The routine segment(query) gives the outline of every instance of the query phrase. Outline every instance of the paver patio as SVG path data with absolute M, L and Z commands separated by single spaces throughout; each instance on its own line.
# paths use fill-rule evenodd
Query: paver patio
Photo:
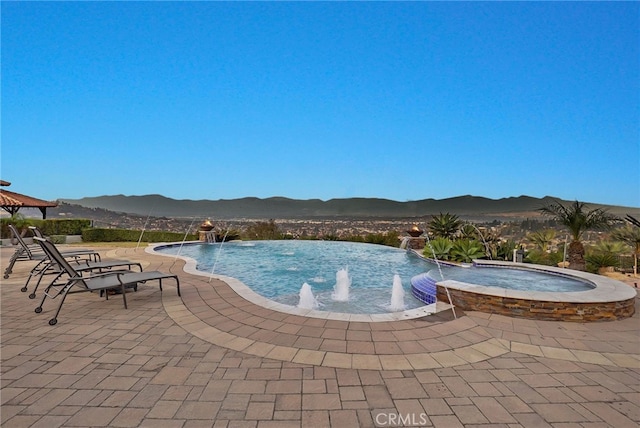
M 145 268 L 179 274 L 182 299 L 169 281 L 161 292 L 156 284 L 143 285 L 126 296 L 130 308 L 125 310 L 120 296 L 113 296 L 107 301 L 87 292 L 69 296 L 54 327 L 47 322 L 58 301 L 48 301 L 40 315 L 33 311 L 42 294 L 32 301 L 20 289 L 33 262 L 18 262 L 10 278 L 1 282 L 1 427 L 314 427 L 389 426 L 586 427 L 590 426 L 637 427 L 640 423 L 640 315 L 620 321 L 583 324 L 525 320 L 476 312 L 458 313 L 455 320 L 450 311 L 421 319 L 372 323 L 307 318 L 266 309 L 244 300 L 224 282 L 184 273 L 182 260 L 148 254 L 142 248 L 98 248 L 105 258 L 140 260 Z M 3 272 L 12 249 L 0 249 Z

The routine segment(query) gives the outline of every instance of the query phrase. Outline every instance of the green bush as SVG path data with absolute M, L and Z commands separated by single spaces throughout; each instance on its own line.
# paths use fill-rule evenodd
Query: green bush
M 340 237 L 334 234 L 329 234 L 322 237 L 323 240 L 343 241 L 351 242 L 368 243 L 373 244 L 384 245 L 394 247 L 399 247 L 400 242 L 399 233 L 396 231 L 390 231 L 386 233 L 369 233 L 365 235 L 351 235 Z
M 556 266 L 563 261 L 563 253 L 559 252 L 549 252 L 543 251 L 539 249 L 530 250 L 526 255 L 524 262 L 542 265 L 552 266 Z
M 587 264 L 587 271 L 594 273 L 598 273 L 599 269 L 603 268 L 612 267 L 619 267 L 619 257 L 613 253 L 607 252 L 593 252 L 585 255 L 585 260 Z
M 19 214 L 11 218 L 4 218 L 0 220 L 1 235 L 3 239 L 12 237 L 7 224 L 14 224 L 20 231 L 29 226 L 34 226 L 41 230 L 45 236 L 62 235 L 82 235 L 82 230 L 91 226 L 91 220 L 85 219 L 26 219 Z M 32 236 L 29 231 L 26 236 Z
M 400 243 L 399 232 L 395 231 L 391 231 L 381 234 L 370 234 L 365 237 L 365 242 L 374 243 L 394 247 L 399 247 Z
M 82 230 L 82 239 L 86 242 L 137 242 L 139 239 L 143 242 L 175 242 L 185 240 L 185 235 L 181 233 L 158 231 L 145 231 L 142 235 L 142 239 L 140 239 L 141 231 L 139 230 L 117 229 L 90 228 Z M 186 237 L 187 240 L 194 240 L 199 239 L 197 235 L 191 234 Z
M 252 224 L 247 227 L 244 234 L 245 238 L 252 240 L 278 240 L 283 238 L 283 235 L 278 226 L 272 218 L 268 221 L 259 221 Z
M 62 235 L 81 235 L 84 228 L 85 229 L 91 227 L 91 220 L 87 219 L 49 219 L 45 220 L 33 220 L 32 224 L 40 229 L 45 236 Z
M 494 259 L 497 260 L 502 260 L 513 261 L 513 251 L 518 248 L 518 244 L 512 240 L 508 240 L 499 243 L 496 249 L 496 253 Z
M 480 258 L 485 256 L 485 251 L 482 244 L 477 241 L 468 239 L 459 239 L 453 242 L 453 246 L 450 252 L 451 259 L 454 261 L 470 263 L 475 259 Z
M 437 237 L 429 241 L 429 242 L 425 247 L 423 251 L 423 255 L 428 258 L 435 258 L 439 260 L 448 260 L 450 257 L 450 253 L 453 248 L 453 241 L 447 238 L 441 237 Z
M 50 238 L 50 240 L 55 244 L 65 244 L 66 242 L 66 235 L 52 235 L 48 237 Z
M 0 219 L 0 235 L 2 239 L 13 238 L 11 232 L 8 227 L 9 223 L 10 224 L 14 225 L 21 234 L 30 224 L 29 220 L 19 213 L 10 218 L 4 218 Z

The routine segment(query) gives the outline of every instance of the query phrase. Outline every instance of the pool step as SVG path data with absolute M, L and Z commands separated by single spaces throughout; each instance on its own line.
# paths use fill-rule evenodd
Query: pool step
M 411 290 L 414 297 L 419 300 L 426 304 L 432 304 L 437 302 L 437 288 L 436 281 L 429 277 L 427 273 L 422 274 L 418 275 L 411 278 Z

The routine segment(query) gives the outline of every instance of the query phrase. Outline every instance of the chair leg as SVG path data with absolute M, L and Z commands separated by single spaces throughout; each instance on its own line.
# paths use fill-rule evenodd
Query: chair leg
M 36 292 L 44 276 L 44 271 L 39 277 L 37 283 L 36 283 L 34 288 L 31 293 L 28 297 L 33 300 L 36 296 Z M 23 290 L 26 291 L 27 285 L 26 283 Z M 60 275 L 59 274 L 56 278 L 56 279 L 59 278 Z M 27 280 L 27 284 L 29 282 L 30 278 Z M 55 278 L 54 281 L 52 282 L 55 282 Z
M 12 269 L 15 264 L 25 251 L 21 248 L 17 248 L 11 257 L 8 265 L 5 270 L 4 275 L 4 279 L 8 279 L 10 274 L 12 273 Z
M 42 312 L 42 308 L 44 304 L 46 298 L 48 294 L 47 294 L 50 289 L 51 285 L 50 286 L 46 288 L 43 294 L 42 299 L 39 305 L 35 309 L 35 313 L 40 313 Z
M 67 290 L 72 286 L 69 283 L 65 284 L 60 284 L 57 286 L 62 287 L 56 294 L 52 296 L 48 294 L 56 285 L 54 280 L 47 286 L 43 292 L 42 300 L 39 306 L 35 308 L 35 312 L 38 313 L 42 312 L 42 308 L 47 297 L 51 297 L 53 299 L 63 293 L 66 295 Z M 58 277 L 62 276 L 60 274 Z
M 44 276 L 40 276 L 40 277 L 34 288 L 32 292 L 29 296 L 30 299 L 34 299 L 36 296 L 36 292 L 39 287 L 40 284 L 43 277 Z M 45 289 L 44 291 L 46 294 L 55 283 L 64 273 L 58 273 L 56 276 Z
M 17 257 L 12 256 L 10 260 L 9 264 L 6 268 L 4 274 L 4 279 L 8 279 L 10 274 L 12 273 L 12 268 L 16 261 L 17 261 Z
M 53 318 L 49 320 L 49 325 L 53 325 L 57 324 L 57 318 L 61 310 L 63 304 L 65 300 L 72 285 L 73 284 L 66 284 L 62 291 L 61 290 L 62 297 L 59 305 Z
M 22 292 L 26 292 L 28 289 L 28 285 L 33 275 L 30 273 L 25 283 L 21 289 Z
M 128 309 L 127 305 L 126 296 L 125 285 L 123 284 L 121 284 L 121 291 L 123 298 L 124 308 L 127 309 Z
M 24 285 L 21 289 L 22 292 L 26 292 L 28 288 L 28 284 L 33 277 L 38 276 L 40 277 L 37 283 L 39 283 L 43 275 L 45 275 L 47 270 L 51 268 L 51 264 L 48 263 L 41 267 L 43 262 L 40 262 L 31 270 Z M 34 293 L 34 297 L 29 296 L 34 299 L 35 295 Z M 35 293 L 35 289 L 34 292 Z

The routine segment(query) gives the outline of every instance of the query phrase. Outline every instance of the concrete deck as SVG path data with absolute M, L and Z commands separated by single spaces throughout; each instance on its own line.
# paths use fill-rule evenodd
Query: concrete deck
M 183 260 L 148 254 L 142 249 L 101 249 L 104 258 L 140 260 L 146 270 L 155 269 L 180 275 L 182 298 L 178 297 L 171 280 L 164 283 L 162 293 L 156 284 L 141 285 L 137 292 L 126 293 L 130 309 L 124 310 L 121 296 L 113 296 L 107 301 L 90 292 L 70 295 L 54 327 L 47 323 L 59 301 L 47 301 L 41 314 L 33 313 L 42 294 L 32 301 L 20 289 L 33 262 L 18 262 L 10 279 L 2 280 L 1 381 L 1 427 L 267 427 L 438 426 L 537 427 L 638 426 L 640 422 L 640 315 L 620 321 L 587 324 L 525 320 L 473 312 L 459 313 L 455 321 L 450 311 L 419 319 L 369 323 L 356 321 L 312 318 L 272 311 L 242 298 L 225 282 L 183 272 Z M 12 249 L 0 249 L 3 271 Z

